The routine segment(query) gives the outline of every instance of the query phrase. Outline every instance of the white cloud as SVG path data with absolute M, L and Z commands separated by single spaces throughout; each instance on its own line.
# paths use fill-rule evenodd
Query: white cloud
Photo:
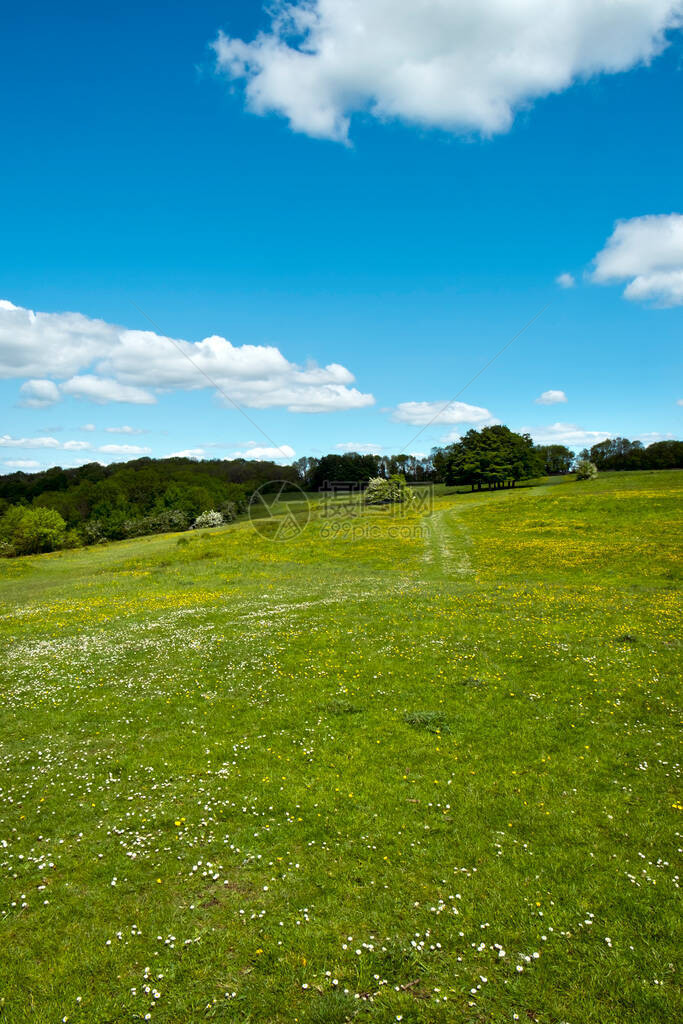
M 107 444 L 99 447 L 97 450 L 102 453 L 111 454 L 131 455 L 146 454 L 152 450 L 148 447 L 142 447 L 133 445 L 115 444 Z
M 343 442 L 335 445 L 335 450 L 342 452 L 355 452 L 361 454 L 381 454 L 385 448 L 381 445 L 371 443 L 351 442 Z
M 40 467 L 41 463 L 35 460 L 25 459 L 27 460 L 8 460 L 4 462 L 4 465 L 16 469 L 31 469 Z
M 677 405 L 679 406 L 683 406 L 683 399 L 678 399 L 677 401 Z
M 30 449 L 49 449 L 67 451 L 72 451 L 85 450 L 90 448 L 89 443 L 84 441 L 70 440 L 62 443 L 53 437 L 49 436 L 30 438 L 15 438 L 9 435 L 2 435 L 0 438 L 0 447 L 4 447 Z
M 563 444 L 575 450 L 581 449 L 585 447 L 589 448 L 597 443 L 617 436 L 616 432 L 587 430 L 575 424 L 559 422 L 548 426 L 532 428 L 532 427 L 523 428 L 523 432 L 529 432 L 536 444 Z M 658 441 L 675 439 L 675 435 L 668 433 L 651 432 L 634 435 L 627 432 L 620 436 L 627 436 L 632 440 L 639 440 L 645 445 Z
M 576 283 L 574 276 L 569 273 L 565 272 L 558 275 L 555 279 L 555 283 L 564 289 L 570 289 L 574 287 Z
M 255 408 L 285 407 L 293 412 L 322 412 L 361 408 L 374 404 L 374 397 L 353 387 L 354 375 L 336 362 L 323 367 L 313 364 L 302 366 L 289 362 L 277 347 L 266 345 L 234 345 L 223 337 L 213 335 L 195 343 L 161 336 L 151 331 L 132 331 L 73 313 L 35 313 L 3 300 L 0 304 L 0 377 L 14 378 L 46 376 L 64 379 L 62 394 L 98 402 L 125 402 L 135 404 L 154 404 L 158 391 L 193 390 L 216 386 L 220 400 Z
M 522 432 L 529 432 L 536 444 L 561 444 L 577 448 L 589 447 L 608 438 L 615 436 L 613 432 L 605 431 L 586 430 L 575 424 L 558 422 L 554 424 L 542 427 L 524 427 Z
M 96 430 L 96 426 L 92 423 L 88 423 L 80 427 L 80 430 L 87 432 L 92 432 Z
M 536 404 L 545 405 L 550 405 L 568 402 L 565 392 L 561 390 L 547 390 L 534 400 Z
M 475 423 L 486 424 L 498 422 L 489 410 L 484 408 L 457 401 L 449 402 L 410 402 L 400 403 L 393 412 L 392 419 L 397 422 L 403 422 L 418 426 L 423 426 L 431 424 Z
M 600 284 L 610 284 L 628 281 L 623 294 L 625 298 L 634 301 L 652 301 L 656 306 L 669 307 L 683 304 L 683 214 L 668 214 L 643 216 L 617 222 L 614 231 L 594 260 L 593 281 Z
M 218 393 L 219 400 L 229 408 L 232 402 L 254 408 L 286 407 L 293 412 L 323 412 L 364 407 L 374 403 L 374 397 L 349 386 L 355 378 L 345 367 L 333 363 L 323 368 L 315 365 L 301 367 L 289 362 L 275 346 L 235 345 L 223 337 L 212 336 L 194 344 L 183 341 L 172 342 L 151 332 L 127 331 L 122 334 L 119 345 L 102 365 L 104 372 L 110 372 L 120 380 L 163 389 L 199 389 L 216 384 L 225 394 Z
M 121 383 L 113 378 L 105 378 L 90 374 L 74 376 L 62 385 L 62 392 L 67 395 L 82 399 L 88 399 L 99 404 L 105 404 L 109 402 L 122 402 L 134 404 L 156 404 L 156 398 L 150 392 L 135 386 Z
M 206 455 L 205 449 L 201 448 L 192 448 L 175 452 L 174 452 L 167 456 L 169 458 L 194 458 L 199 459 Z
M 44 379 L 30 379 L 22 384 L 20 389 L 21 397 L 21 404 L 28 407 L 39 408 L 47 407 L 59 401 L 60 396 L 58 387 L 53 381 Z
M 677 436 L 671 433 L 651 432 L 637 434 L 636 439 L 641 441 L 646 446 L 653 443 L 661 441 L 675 440 Z
M 128 425 L 122 425 L 124 426 L 110 427 L 105 428 L 105 432 L 116 434 L 121 434 L 132 435 L 145 433 L 142 429 L 133 427 Z
M 119 329 L 102 321 L 88 318 L 78 313 L 41 313 L 15 306 L 6 300 L 0 300 L 0 378 L 55 376 L 60 378 L 70 376 L 97 358 L 104 356 L 115 342 Z
M 274 112 L 288 118 L 292 129 L 316 137 L 347 141 L 351 114 L 364 111 L 379 119 L 396 118 L 453 132 L 478 132 L 488 135 L 509 130 L 516 110 L 537 98 L 566 89 L 575 81 L 597 74 L 624 71 L 657 55 L 666 46 L 665 31 L 681 23 L 681 0 L 523 0 L 321 0 L 275 3 L 269 28 L 250 42 L 220 34 L 213 44 L 217 69 L 231 79 L 244 79 L 248 108 L 259 114 Z
M 247 450 L 234 452 L 227 458 L 234 459 L 242 458 L 246 459 L 278 460 L 295 458 L 296 452 L 288 445 L 284 444 L 278 447 L 260 446 L 252 442 L 248 442 Z
M 58 449 L 61 443 L 56 439 L 51 437 L 25 438 L 14 438 L 9 435 L 2 435 L 0 438 L 0 447 L 33 448 L 53 448 Z

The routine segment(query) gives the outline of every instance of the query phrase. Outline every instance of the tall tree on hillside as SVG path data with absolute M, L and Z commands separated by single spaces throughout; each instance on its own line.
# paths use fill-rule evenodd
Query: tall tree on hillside
M 513 432 L 503 425 L 495 425 L 478 430 L 471 429 L 458 441 L 443 450 L 443 456 L 434 454 L 433 463 L 443 471 L 445 482 L 451 484 L 470 484 L 472 489 L 481 489 L 483 485 L 494 488 L 514 486 L 517 481 L 538 475 L 543 471 L 543 464 L 528 434 L 522 435 Z

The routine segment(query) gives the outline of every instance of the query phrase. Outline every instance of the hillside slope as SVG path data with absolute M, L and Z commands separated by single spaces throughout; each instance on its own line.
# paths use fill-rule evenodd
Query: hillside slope
M 677 737 L 681 623 L 679 514 L 683 472 L 604 474 L 597 481 L 438 498 L 412 511 L 326 509 L 316 499 L 308 525 L 304 503 L 290 509 L 287 539 L 276 541 L 280 519 L 262 524 L 264 536 L 247 522 L 191 538 L 168 535 L 0 563 L 2 789 L 0 793 L 0 987 L 3 1021 L 81 1021 L 411 1021 L 666 1022 L 680 1017 L 673 971 L 679 942 L 680 798 Z

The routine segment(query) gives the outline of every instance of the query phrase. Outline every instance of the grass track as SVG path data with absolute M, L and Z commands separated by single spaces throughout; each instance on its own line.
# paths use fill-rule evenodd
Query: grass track
M 0 1022 L 171 1022 L 199 1021 L 426 1022 L 537 1021 L 541 1024 L 667 1024 L 681 1017 L 676 980 L 679 931 L 680 815 L 679 721 L 681 472 L 602 475 L 597 481 L 473 495 L 438 495 L 431 515 L 397 518 L 386 510 L 367 513 L 333 536 L 318 509 L 302 534 L 285 544 L 263 539 L 246 523 L 182 542 L 174 535 L 0 563 L 2 665 L 0 736 Z

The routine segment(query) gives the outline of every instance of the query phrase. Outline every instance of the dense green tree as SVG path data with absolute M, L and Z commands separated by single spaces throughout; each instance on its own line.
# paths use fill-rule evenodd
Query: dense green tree
M 569 472 L 574 460 L 574 454 L 570 449 L 563 445 L 556 444 L 536 446 L 536 451 L 543 461 L 545 475 L 551 475 L 564 474 Z
M 496 425 L 477 430 L 471 429 L 456 442 L 437 453 L 433 453 L 433 464 L 447 484 L 470 484 L 472 490 L 481 488 L 485 485 L 491 488 L 514 486 L 517 481 L 539 475 L 543 472 L 543 463 L 529 435 L 516 434 L 503 425 Z
M 321 490 L 328 486 L 341 483 L 352 484 L 365 484 L 369 479 L 378 475 L 379 465 L 379 458 L 375 455 L 362 454 L 352 452 L 341 455 L 337 454 L 329 454 L 320 459 L 311 477 L 311 487 L 315 490 Z
M 683 468 L 683 442 L 675 440 L 667 440 L 659 442 L 654 442 L 645 449 L 645 457 L 641 468 L 654 469 L 664 469 Z
M 18 555 L 33 554 L 55 550 L 64 545 L 66 538 L 66 523 L 56 510 L 36 506 L 32 507 L 18 506 L 8 510 L 0 522 L 0 539 L 7 553 Z
M 299 479 L 299 483 L 304 489 L 308 489 L 311 485 L 313 476 L 320 460 L 314 457 L 308 457 L 304 456 L 293 463 L 293 467 L 297 472 Z

